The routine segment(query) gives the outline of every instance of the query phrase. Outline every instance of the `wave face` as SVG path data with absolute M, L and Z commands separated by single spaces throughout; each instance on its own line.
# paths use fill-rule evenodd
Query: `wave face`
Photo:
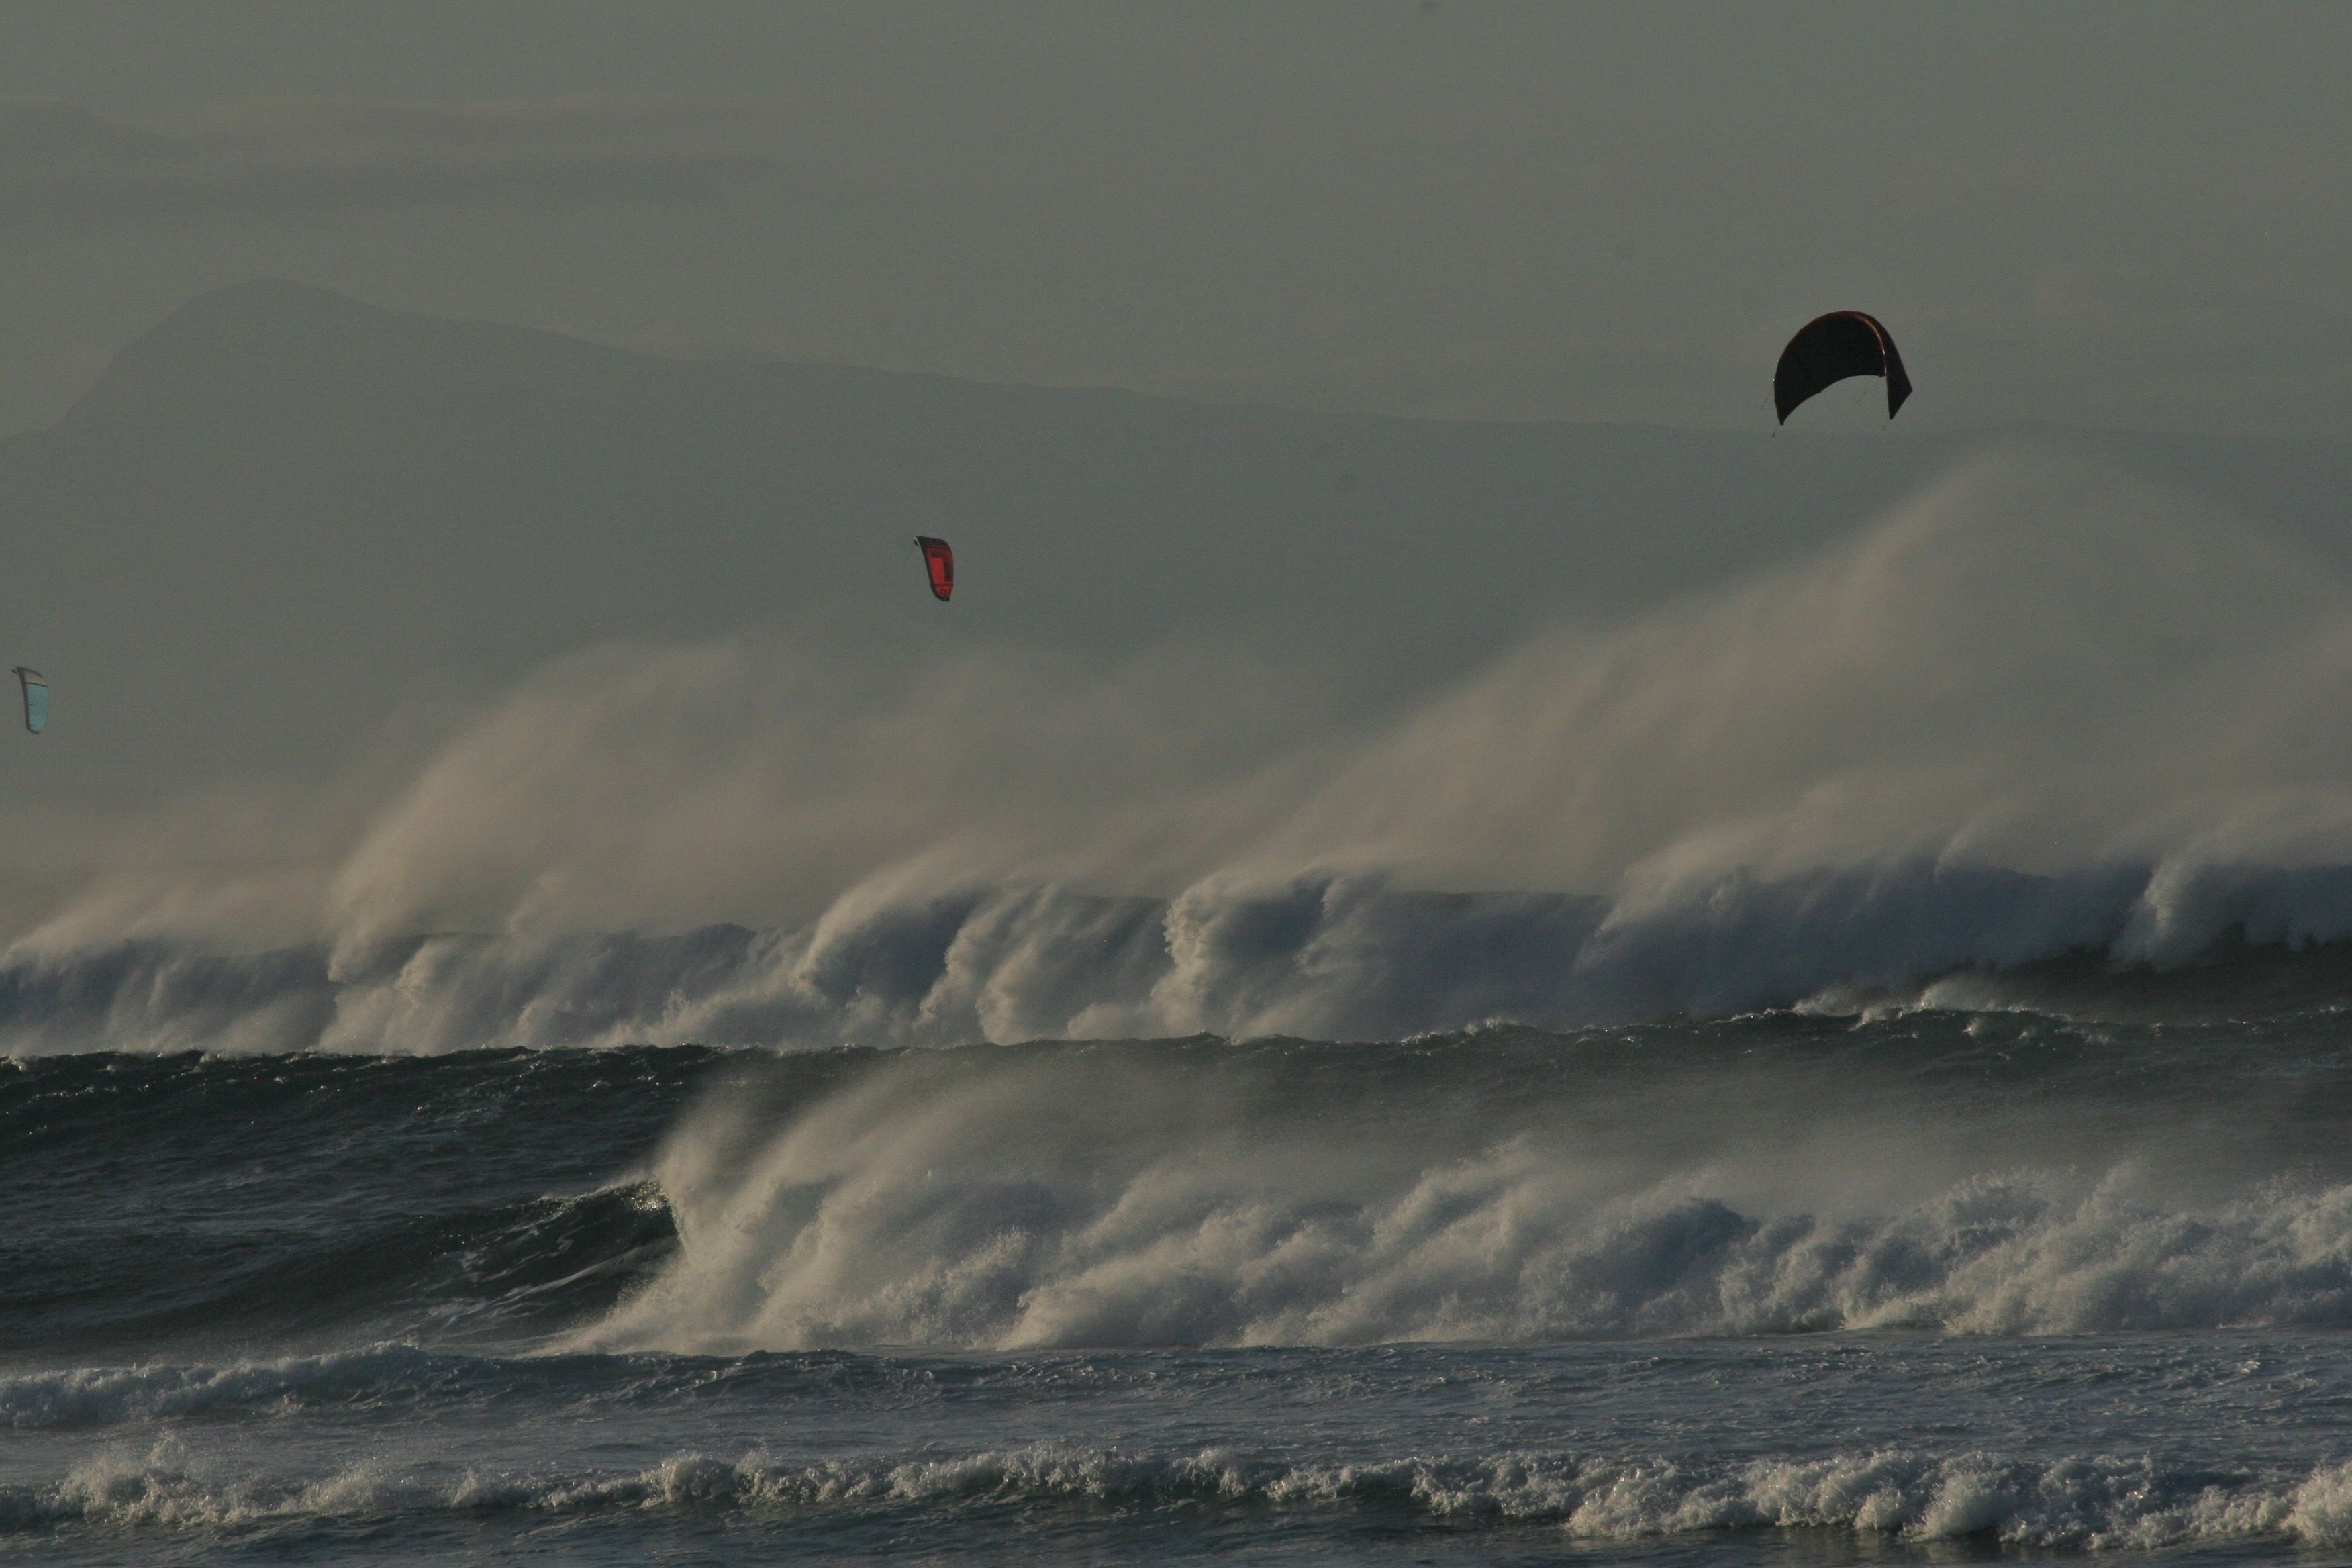
M 24 1061 L 0 1075 L 0 1129 L 16 1173 L 0 1309 L 0 1341 L 20 1352 L 165 1343 L 283 1343 L 423 1331 L 458 1342 L 563 1327 L 610 1305 L 649 1261 L 673 1246 L 674 1230 L 657 1194 L 610 1177 L 615 1152 L 650 1141 L 675 1109 L 703 1052 L 520 1057 L 483 1053 L 431 1064 L 391 1059 L 72 1056 Z

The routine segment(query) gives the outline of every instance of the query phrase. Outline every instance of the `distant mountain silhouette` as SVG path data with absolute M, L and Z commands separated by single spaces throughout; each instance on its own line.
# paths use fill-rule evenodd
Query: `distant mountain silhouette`
M 1045 645 L 1108 658 L 1172 637 L 1236 642 L 1330 671 L 1370 695 L 1447 675 L 1547 619 L 1617 614 L 1810 547 L 1861 523 L 1986 437 L 1822 437 L 1338 416 L 772 361 L 675 361 L 618 352 L 535 331 L 404 315 L 290 283 L 258 280 L 197 299 L 132 343 L 56 428 L 0 443 L 1 666 L 23 658 L 49 670 L 58 689 L 56 731 L 26 788 L 130 788 L 192 768 L 310 764 L 345 743 L 394 690 L 425 680 L 487 681 L 602 636 L 694 637 L 751 626 L 796 626 L 877 654 L 966 637 Z M 2072 434 L 2055 437 L 2210 489 L 2352 558 L 2340 505 L 2352 468 L 2339 446 Z M 908 540 L 917 531 L 948 536 L 959 551 L 956 602 L 932 604 Z

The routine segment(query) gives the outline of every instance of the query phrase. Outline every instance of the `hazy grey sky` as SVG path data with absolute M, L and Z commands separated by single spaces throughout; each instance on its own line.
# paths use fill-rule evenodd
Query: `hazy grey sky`
M 1788 330 L 1821 309 L 1864 307 L 1894 324 L 1919 384 L 1906 426 L 1977 426 L 2023 417 L 2154 428 L 2352 437 L 2352 7 L 2323 5 L 1501 5 L 1456 0 L 1303 4 L 858 5 L 365 3 L 77 4 L 0 12 L 0 429 L 47 423 L 125 340 L 195 292 L 258 275 L 288 276 L 397 307 L 516 321 L 661 352 L 772 353 L 1030 382 L 1098 384 L 1334 407 L 1738 426 L 1769 423 L 1769 362 Z M 1875 423 L 1859 385 L 1815 420 Z

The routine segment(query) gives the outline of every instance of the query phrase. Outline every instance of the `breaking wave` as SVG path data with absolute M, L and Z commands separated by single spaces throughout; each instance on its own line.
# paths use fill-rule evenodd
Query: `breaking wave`
M 232 1342 L 330 1356 L 207 1373 L 40 1373 L 0 1386 L 0 1426 L 102 1425 L 109 1408 L 192 1413 L 352 1376 L 437 1378 L 436 1365 L 331 1360 L 384 1340 L 579 1352 L 713 1354 L 901 1345 L 951 1350 L 1562 1342 L 1904 1329 L 1958 1336 L 2352 1326 L 2352 1073 L 2333 1014 L 2273 1026 L 2076 1026 L 2038 1015 L 1906 1010 L 1860 1019 L 1784 1014 L 1559 1035 L 1496 1029 L 1381 1046 L 1178 1041 L 796 1053 L 644 1050 L 280 1058 L 60 1056 L 21 1062 L 0 1094 L 0 1119 L 26 1187 L 0 1323 L 16 1342 L 67 1348 Z M 84 1194 L 152 1191 L 205 1215 L 201 1229 L 168 1251 L 152 1246 L 142 1203 L 92 1210 Z M 240 1173 L 230 1211 L 205 1198 L 226 1171 Z
M 880 1510 L 961 1504 L 1077 1502 L 1118 1510 L 1234 1507 L 1399 1510 L 1466 1525 L 1547 1526 L 1580 1539 L 1623 1540 L 1738 1530 L 1833 1530 L 1921 1542 L 1987 1537 L 2012 1546 L 2143 1550 L 2193 1542 L 2264 1538 L 2318 1547 L 2352 1542 L 2352 1467 L 2322 1467 L 2300 1475 L 2222 1477 L 2110 1455 L 2028 1459 L 1980 1452 L 1938 1455 L 1887 1449 L 1815 1458 L 1696 1459 L 1665 1456 L 1525 1452 L 1487 1456 L 1402 1456 L 1329 1464 L 1284 1462 L 1215 1447 L 1171 1455 L 1045 1445 L 918 1458 L 878 1456 L 795 1465 L 754 1451 L 733 1459 L 684 1452 L 646 1470 L 611 1474 L 433 1474 L 378 1461 L 305 1479 L 222 1475 L 188 1462 L 169 1442 L 152 1451 L 94 1457 L 53 1485 L 0 1489 L 0 1525 L 51 1526 L 68 1521 L 194 1531 L 273 1521 L 439 1512 L 561 1514 L 618 1510 Z
M 2283 1122 L 2265 1150 L 2257 1125 L 2273 1106 L 2249 1087 L 2243 1129 L 2154 1135 L 2182 1110 L 2142 1092 L 2098 1105 L 2052 1059 L 2033 1064 L 2043 1110 L 2017 1104 L 2018 1081 L 1911 1041 L 1916 1079 L 1873 1073 L 1850 1052 L 1783 1047 L 1734 1031 L 1741 1050 L 1647 1057 L 1637 1041 L 1527 1054 L 1431 1042 L 1428 1052 L 1349 1066 L 1341 1053 L 1141 1061 L 1129 1052 L 1061 1054 L 1017 1061 L 902 1059 L 787 1116 L 763 1110 L 747 1081 L 684 1120 L 654 1168 L 680 1241 L 649 1282 L 572 1342 L 583 1348 L 712 1352 L 885 1344 L 986 1348 L 1558 1341 L 1899 1327 L 2000 1334 L 2260 1326 L 2352 1327 L 2352 1181 L 2292 1169 L 2337 1101 L 2306 1079 L 2310 1139 Z M 2175 1089 L 2194 1097 L 2205 1064 L 2179 1064 Z M 1475 1090 L 1446 1080 L 1438 1056 L 1482 1078 Z
M 436 1355 L 408 1345 L 386 1344 L 360 1351 L 215 1365 L 167 1364 L 81 1367 L 0 1377 L 0 1425 L 18 1430 L 62 1431 L 152 1421 L 252 1416 L 358 1403 L 383 1404 L 391 1389 L 416 1397 L 436 1387 L 473 1381 L 478 1364 L 466 1358 Z
M 1559 1028 L 1801 1006 L 1849 1012 L 1894 1005 L 2024 1005 L 2080 1016 L 2258 1016 L 2339 1005 L 2352 994 L 2352 868 L 2105 868 L 2060 875 L 1914 862 L 1762 879 L 1740 873 L 1641 910 L 1568 894 L 1420 894 L 1377 877 L 1313 873 L 1254 887 L 1219 879 L 1169 902 L 1024 886 L 880 906 L 797 931 L 713 926 L 670 935 L 441 936 L 389 945 L 357 965 L 318 945 L 228 956 L 158 940 L 62 954 L 20 952 L 0 965 L 0 1051 L 401 1051 L 696 1044 L 787 1047 L 1193 1036 L 1387 1040 L 1504 1023 Z
M 2164 981 L 2222 953 L 2352 942 L 2352 584 L 2255 529 L 2130 479 L 2017 453 L 1966 466 L 1874 528 L 1813 560 L 1618 626 L 1558 629 L 1452 689 L 1366 702 L 1224 654 L 1171 648 L 1115 671 L 1080 671 L 1000 647 L 887 658 L 742 639 L 688 647 L 594 647 L 540 669 L 408 765 L 343 784 L 302 811 L 227 813 L 211 831 L 194 803 L 169 828 L 115 823 L 102 837 L 123 866 L 37 914 L 0 962 L 0 1049 L 443 1051 L 491 1045 L 927 1043 L 1215 1034 L 1390 1039 L 1503 1020 L 1558 1026 L 1831 1002 L 1870 1006 L 1936 985 L 2063 963 Z M 2342 996 L 2319 963 L 2285 983 L 2305 1006 Z M 267 871 L 169 871 L 246 858 Z

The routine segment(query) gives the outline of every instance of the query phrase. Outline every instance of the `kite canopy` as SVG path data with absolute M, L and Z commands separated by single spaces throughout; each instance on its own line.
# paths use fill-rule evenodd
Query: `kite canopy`
M 28 731 L 37 734 L 44 730 L 48 711 L 49 691 L 44 677 L 37 671 L 26 667 L 15 667 L 11 671 L 20 681 L 25 723 Z
M 954 562 L 952 549 L 945 541 L 929 536 L 917 536 L 915 542 L 923 554 L 931 592 L 941 603 L 950 600 L 954 587 Z
M 1886 381 L 1888 417 L 1892 418 L 1913 390 L 1892 337 L 1874 317 L 1857 311 L 1836 311 L 1818 317 L 1799 331 L 1783 349 L 1774 377 L 1774 398 L 1779 419 L 1782 424 L 1800 405 L 1834 383 L 1856 375 L 1883 376 Z

